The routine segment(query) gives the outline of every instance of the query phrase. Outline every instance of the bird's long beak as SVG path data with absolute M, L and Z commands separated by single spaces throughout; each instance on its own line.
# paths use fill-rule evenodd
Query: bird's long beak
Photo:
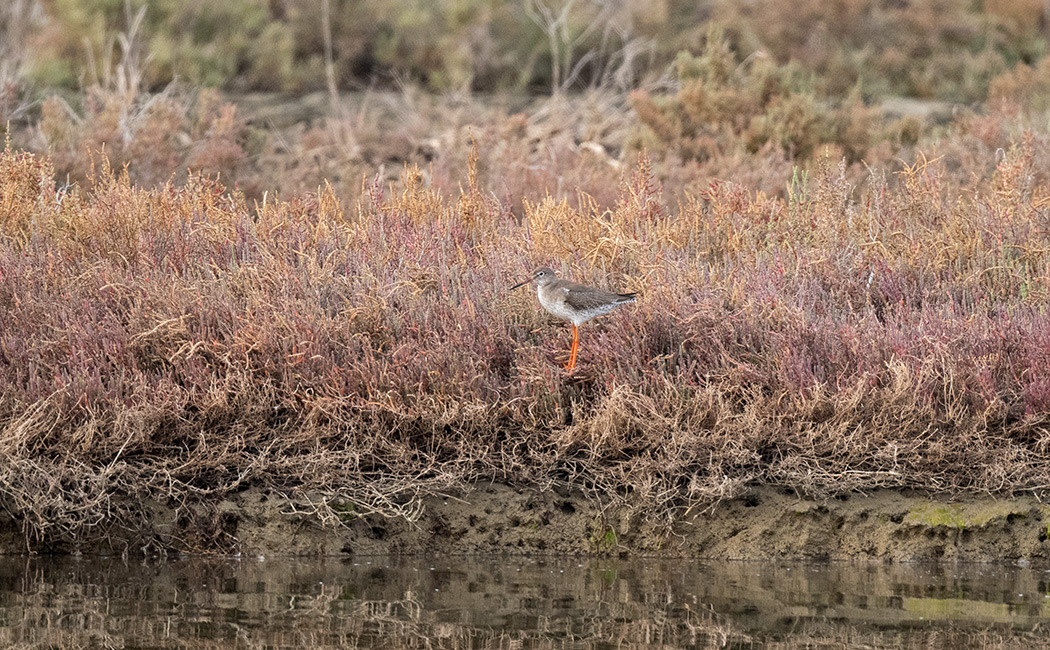
M 529 278 L 511 287 L 510 290 L 513 290 L 532 282 L 532 278 Z

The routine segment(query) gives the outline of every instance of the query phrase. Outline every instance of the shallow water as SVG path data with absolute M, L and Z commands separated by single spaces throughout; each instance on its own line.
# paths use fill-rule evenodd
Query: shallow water
M 629 560 L 488 558 L 315 560 L 253 559 L 194 559 L 141 563 L 94 559 L 0 558 L 0 647 L 69 648 L 517 648 L 1038 648 L 1050 645 L 1050 573 L 1040 569 L 978 565 L 963 566 L 811 564 Z

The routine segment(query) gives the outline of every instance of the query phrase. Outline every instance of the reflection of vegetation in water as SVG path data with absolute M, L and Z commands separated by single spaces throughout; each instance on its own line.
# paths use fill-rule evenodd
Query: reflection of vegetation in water
M 1010 621 L 1015 615 L 1028 613 L 1027 607 L 1003 603 L 997 603 L 964 599 L 914 598 L 902 598 L 902 605 L 904 610 L 915 616 L 927 620 L 954 620 L 980 622 L 988 623 Z M 1042 599 L 1041 594 L 1036 595 Z
M 847 648 L 1039 648 L 1045 639 L 1031 629 L 1041 612 L 1019 595 L 1039 580 L 1038 572 L 971 567 L 958 570 L 909 567 L 742 563 L 612 562 L 501 560 L 383 560 L 376 558 L 342 562 L 194 560 L 144 565 L 109 561 L 0 561 L 0 642 L 6 647 L 96 647 L 100 639 L 113 648 L 148 644 L 152 648 L 292 647 L 462 648 L 466 647 L 607 648 L 611 638 L 626 649 L 738 647 L 787 650 L 816 647 Z M 890 597 L 900 591 L 931 592 L 936 597 Z

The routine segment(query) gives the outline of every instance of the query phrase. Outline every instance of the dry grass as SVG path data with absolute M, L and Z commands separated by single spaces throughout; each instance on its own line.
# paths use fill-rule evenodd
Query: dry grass
M 358 514 L 418 518 L 422 496 L 465 488 L 477 480 L 566 486 L 605 500 L 629 500 L 663 521 L 768 482 L 818 496 L 882 487 L 1043 493 L 1050 485 L 1050 319 L 1049 136 L 1045 124 L 1046 66 L 1020 66 L 993 82 L 993 102 L 984 113 L 961 112 L 946 126 L 888 119 L 855 97 L 830 106 L 802 82 L 798 69 L 738 53 L 713 29 L 700 56 L 681 56 L 675 83 L 626 97 L 608 92 L 531 103 L 525 108 L 419 95 L 367 93 L 313 123 L 279 129 L 260 126 L 212 92 L 147 94 L 135 83 L 101 83 L 76 100 L 49 99 L 36 122 L 15 126 L 0 169 L 0 501 L 23 524 L 28 541 L 84 541 L 146 528 L 146 502 L 159 499 L 184 514 L 250 485 L 319 496 L 310 514 L 337 523 L 333 503 L 351 503 Z M 584 328 L 579 371 L 570 378 L 560 368 L 567 332 L 510 285 L 540 263 L 590 283 L 642 292 L 641 302 Z M 229 548 L 221 520 L 197 513 L 198 537 L 142 540 L 146 547 Z M 138 67 L 124 61 L 112 79 L 136 79 Z
M 624 171 L 571 138 L 593 120 L 531 140 L 558 119 L 534 115 L 457 131 L 455 153 L 424 169 L 405 164 L 397 182 L 365 181 L 351 193 L 328 185 L 281 199 L 262 191 L 252 197 L 196 172 L 164 184 L 153 172 L 133 183 L 137 161 L 164 150 L 164 140 L 137 150 L 138 137 L 167 132 L 150 120 L 200 129 L 198 153 L 238 146 L 226 110 L 208 107 L 197 127 L 159 100 L 114 122 L 129 129 L 126 147 L 112 154 L 134 163 L 122 172 L 101 155 L 65 163 L 84 171 L 81 184 L 56 185 L 54 164 L 79 145 L 45 157 L 8 148 L 0 160 L 0 495 L 33 540 L 84 540 L 141 524 L 146 497 L 184 505 L 215 499 L 252 484 L 348 499 L 359 511 L 414 518 L 422 495 L 461 488 L 479 479 L 568 487 L 650 506 L 662 518 L 741 493 L 752 483 L 774 483 L 821 496 L 880 487 L 1040 493 L 1050 487 L 1050 321 L 1047 317 L 1050 185 L 1045 177 L 1050 135 L 1036 130 L 1017 138 L 991 116 L 960 116 L 947 137 L 927 142 L 933 155 L 885 171 L 817 157 L 808 173 L 730 148 L 684 176 L 672 169 L 673 151 Z M 565 330 L 509 285 L 541 262 L 586 282 L 642 292 L 641 302 L 583 329 L 579 372 L 569 378 L 558 363 L 568 344 Z M 748 165 L 761 184 L 787 188 L 774 195 L 739 182 L 703 180 L 736 164 Z M 595 193 L 552 188 L 567 174 L 585 174 L 601 171 L 575 184 Z M 219 535 L 207 541 L 155 541 L 161 545 L 221 546 L 229 541 Z M 78 125 L 92 133 L 105 119 Z

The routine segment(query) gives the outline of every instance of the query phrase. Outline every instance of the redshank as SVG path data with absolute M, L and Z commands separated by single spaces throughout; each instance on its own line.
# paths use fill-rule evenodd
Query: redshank
M 552 269 L 545 267 L 536 270 L 529 279 L 515 285 L 510 289 L 515 289 L 531 282 L 535 284 L 540 304 L 550 313 L 556 317 L 570 322 L 572 326 L 573 339 L 569 360 L 566 367 L 569 373 L 573 372 L 577 357 L 579 337 L 578 326 L 598 316 L 603 315 L 622 305 L 636 301 L 636 293 L 614 293 L 558 278 Z

